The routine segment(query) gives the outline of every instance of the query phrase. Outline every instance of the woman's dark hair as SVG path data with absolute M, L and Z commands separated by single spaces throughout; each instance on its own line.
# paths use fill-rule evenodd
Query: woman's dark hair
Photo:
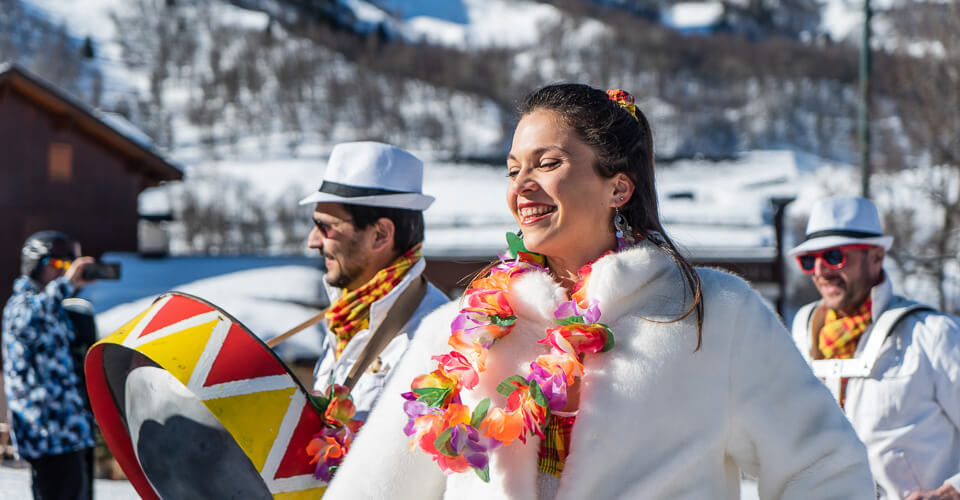
M 695 310 L 697 314 L 698 337 L 697 350 L 702 343 L 703 305 L 700 278 L 693 266 L 679 251 L 667 234 L 660 220 L 655 184 L 653 139 L 651 129 L 645 115 L 637 107 L 635 115 L 610 98 L 604 91 L 581 84 L 557 84 L 543 87 L 529 94 L 518 107 L 520 118 L 537 110 L 546 110 L 556 113 L 564 123 L 576 132 L 581 140 L 592 148 L 597 157 L 596 170 L 602 177 L 609 178 L 621 173 L 627 175 L 635 185 L 634 195 L 621 207 L 621 212 L 637 234 L 641 235 L 670 255 L 682 272 L 694 296 L 693 305 L 674 321 L 683 320 Z
M 396 252 L 403 253 L 422 241 L 424 237 L 424 221 L 422 211 L 387 207 L 380 207 L 344 204 L 344 208 L 349 214 L 355 227 L 360 230 L 367 228 L 381 218 L 387 218 L 392 221 L 395 227 L 393 247 Z

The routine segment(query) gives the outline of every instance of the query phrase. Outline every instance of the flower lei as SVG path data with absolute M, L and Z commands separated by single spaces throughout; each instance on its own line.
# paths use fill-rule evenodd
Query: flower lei
M 329 482 L 345 456 L 363 422 L 353 419 L 356 409 L 347 387 L 340 385 L 333 385 L 329 391 L 329 398 L 317 393 L 311 394 L 308 398 L 310 402 L 323 416 L 323 429 L 313 436 L 306 449 L 307 454 L 311 457 L 310 464 L 316 463 L 314 478 Z
M 566 404 L 569 385 L 585 373 L 581 361 L 584 353 L 605 352 L 613 347 L 613 334 L 607 326 L 598 322 L 600 311 L 597 302 L 586 300 L 586 285 L 591 269 L 589 264 L 580 269 L 581 278 L 573 289 L 572 300 L 561 304 L 554 312 L 556 326 L 548 329 L 544 338 L 536 342 L 550 346 L 550 353 L 539 356 L 531 362 L 528 376 L 513 375 L 500 382 L 496 392 L 507 398 L 505 407 L 494 406 L 487 397 L 471 409 L 462 403 L 460 393 L 478 385 L 491 345 L 510 333 L 517 319 L 507 299 L 509 285 L 518 276 L 532 270 L 546 271 L 545 260 L 542 256 L 528 252 L 515 234 L 507 233 L 511 258 L 502 258 L 487 277 L 475 280 L 464 294 L 465 306 L 451 324 L 452 333 L 448 342 L 453 349 L 449 353 L 433 357 L 438 363 L 436 371 L 416 377 L 411 384 L 412 391 L 404 394 L 404 410 L 410 419 L 404 429 L 405 434 L 412 437 L 411 452 L 418 447 L 431 456 L 445 474 L 464 472 L 472 468 L 482 480 L 489 482 L 489 452 L 500 446 L 506 446 L 518 439 L 525 444 L 528 432 L 544 438 L 543 429 L 552 410 L 562 410 Z

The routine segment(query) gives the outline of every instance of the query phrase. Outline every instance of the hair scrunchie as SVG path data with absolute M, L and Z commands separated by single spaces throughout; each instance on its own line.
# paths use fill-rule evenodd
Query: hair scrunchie
M 608 89 L 606 92 L 609 98 L 616 103 L 629 112 L 633 118 L 639 120 L 635 103 L 635 98 L 627 92 L 621 89 Z

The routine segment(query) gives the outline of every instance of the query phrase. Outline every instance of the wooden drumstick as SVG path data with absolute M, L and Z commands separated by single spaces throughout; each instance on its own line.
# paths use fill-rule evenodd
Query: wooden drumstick
M 289 330 L 281 334 L 266 341 L 266 345 L 272 348 L 303 330 L 321 321 L 324 317 L 327 309 L 325 308 L 313 316 Z

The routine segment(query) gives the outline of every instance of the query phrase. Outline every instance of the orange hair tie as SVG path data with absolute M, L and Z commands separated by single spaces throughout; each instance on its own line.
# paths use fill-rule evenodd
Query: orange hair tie
M 606 92 L 608 97 L 630 113 L 635 119 L 639 120 L 637 109 L 635 105 L 635 98 L 627 92 L 621 89 L 608 89 Z

